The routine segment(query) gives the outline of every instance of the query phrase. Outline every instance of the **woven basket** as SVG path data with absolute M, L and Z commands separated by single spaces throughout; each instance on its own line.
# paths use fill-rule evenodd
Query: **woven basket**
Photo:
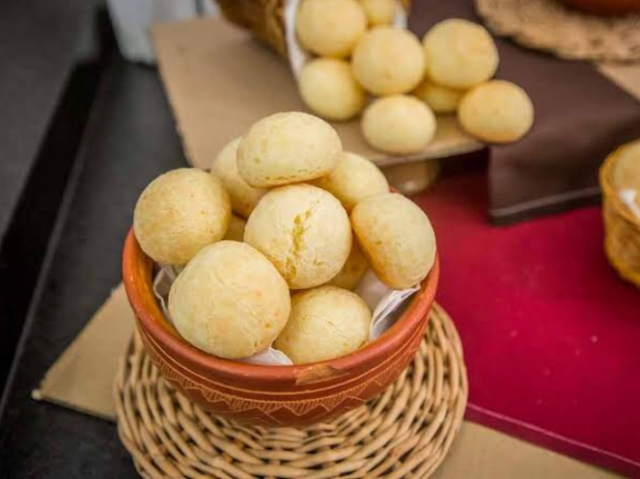
M 286 0 L 217 0 L 223 15 L 230 21 L 235 24 L 251 31 L 255 37 L 265 42 L 282 55 L 287 57 L 287 49 L 285 37 L 285 29 L 283 11 Z M 407 11 L 412 0 L 402 0 L 401 1 Z
M 287 52 L 284 27 L 283 9 L 285 0 L 217 0 L 222 13 L 228 20 L 237 25 L 251 31 L 255 37 L 265 42 L 286 58 Z
M 576 60 L 628 62 L 640 60 L 640 15 L 634 14 L 615 16 L 602 16 L 585 13 L 567 6 L 562 3 L 594 4 L 599 3 L 606 4 L 611 9 L 622 6 L 623 2 L 610 0 L 519 0 L 475 0 L 476 10 L 486 25 L 495 35 L 507 37 L 528 48 L 544 51 L 563 59 Z
M 206 477 L 248 479 L 253 477 L 330 479 L 342 477 L 371 479 L 381 477 L 401 479 L 407 477 L 425 478 L 431 475 L 445 458 L 461 426 L 468 396 L 468 385 L 461 343 L 453 322 L 441 307 L 434 305 L 424 339 L 409 368 L 379 397 L 335 419 L 300 429 L 239 425 L 206 412 L 180 394 L 167 383 L 146 354 L 139 337 L 135 337 L 122 363 L 114 387 L 119 437 L 132 457 L 138 471 L 143 477 L 161 479 L 169 477 L 200 478 Z
M 626 146 L 622 146 L 609 155 L 600 170 L 600 180 L 603 197 L 603 212 L 605 231 L 605 250 L 609 261 L 623 278 L 640 287 L 640 222 L 620 199 L 618 193 L 613 184 L 613 174 L 616 164 Z

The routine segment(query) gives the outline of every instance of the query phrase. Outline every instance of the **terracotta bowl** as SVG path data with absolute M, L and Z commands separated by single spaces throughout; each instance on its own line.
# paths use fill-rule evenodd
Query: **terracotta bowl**
M 433 302 L 439 278 L 438 260 L 401 317 L 392 328 L 375 341 L 349 355 L 332 360 L 299 366 L 264 366 L 247 364 L 220 359 L 200 351 L 183 340 L 163 315 L 152 290 L 152 261 L 141 249 L 131 230 L 125 242 L 123 257 L 123 278 L 127 294 L 135 314 L 137 326 L 148 353 L 168 381 L 186 396 L 211 412 L 235 421 L 266 426 L 303 426 L 331 418 L 361 405 L 382 391 L 398 377 L 411 361 L 421 341 L 427 325 L 428 313 Z
M 640 0 L 562 0 L 562 2 L 574 8 L 590 13 L 602 15 L 616 15 L 636 12 L 640 12 Z

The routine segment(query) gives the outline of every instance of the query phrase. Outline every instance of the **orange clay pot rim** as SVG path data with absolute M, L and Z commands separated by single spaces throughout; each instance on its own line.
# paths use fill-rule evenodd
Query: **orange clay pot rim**
M 386 357 L 396 351 L 425 317 L 434 299 L 439 279 L 439 259 L 437 253 L 432 269 L 423 281 L 419 290 L 396 323 L 380 337 L 349 355 L 320 362 L 289 366 L 274 366 L 249 364 L 217 357 L 200 350 L 185 341 L 163 315 L 155 297 L 151 299 L 156 306 L 150 311 L 145 305 L 138 284 L 145 283 L 151 292 L 152 277 L 142 278 L 142 269 L 135 265 L 152 261 L 141 249 L 131 228 L 126 239 L 123 254 L 123 280 L 128 297 L 141 327 L 157 340 L 160 345 L 169 349 L 189 362 L 191 366 L 195 366 L 203 370 L 211 370 L 229 377 L 243 377 L 247 379 L 268 380 L 295 380 L 301 372 L 317 367 L 329 367 L 342 371 L 357 370 L 377 362 L 376 358 Z

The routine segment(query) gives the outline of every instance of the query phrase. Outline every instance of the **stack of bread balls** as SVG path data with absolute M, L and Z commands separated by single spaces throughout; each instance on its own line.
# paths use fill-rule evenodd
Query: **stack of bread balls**
M 459 122 L 466 131 L 479 140 L 490 143 L 507 143 L 517 141 L 527 133 L 533 124 L 534 116 L 533 104 L 524 90 L 513 83 L 502 80 L 491 80 L 495 74 L 499 63 L 498 51 L 492 37 L 484 27 L 464 19 L 452 18 L 443 21 L 433 26 L 425 35 L 423 39 L 426 71 L 424 80 L 414 93 L 438 113 L 453 113 L 457 111 Z
M 314 56 L 301 70 L 298 81 L 301 97 L 311 111 L 327 120 L 344 121 L 362 115 L 361 128 L 366 141 L 374 148 L 395 155 L 415 153 L 425 148 L 434 137 L 436 130 L 436 114 L 458 114 L 461 125 L 468 133 L 485 142 L 506 143 L 518 140 L 531 128 L 533 121 L 533 106 L 525 91 L 508 81 L 490 81 L 497 69 L 499 61 L 497 49 L 488 31 L 480 25 L 461 19 L 448 19 L 433 26 L 425 35 L 422 42 L 408 30 L 392 26 L 397 0 L 302 0 L 298 9 L 295 28 L 300 45 Z
M 372 311 L 353 290 L 369 267 L 390 288 L 402 289 L 421 283 L 431 270 L 435 256 L 435 237 L 429 220 L 419 207 L 399 194 L 390 193 L 388 183 L 379 169 L 369 160 L 343 150 L 336 131 L 322 119 L 302 112 L 277 113 L 255 123 L 247 132 L 224 147 L 212 163 L 211 173 L 189 167 L 171 171 L 153 180 L 141 194 L 134 212 L 134 233 L 143 251 L 161 266 L 174 266 L 181 270 L 171 288 L 167 306 L 173 324 L 182 337 L 197 348 L 221 358 L 236 359 L 250 357 L 273 344 L 298 364 L 327 360 L 353 352 L 368 342 Z

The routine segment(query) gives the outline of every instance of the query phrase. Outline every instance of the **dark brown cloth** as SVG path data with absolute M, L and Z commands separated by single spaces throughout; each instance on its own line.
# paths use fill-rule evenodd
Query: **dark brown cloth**
M 597 177 L 598 169 L 606 155 L 622 143 L 640 137 L 640 102 L 597 71 L 591 63 L 561 60 L 546 54 L 518 46 L 505 39 L 495 39 L 501 56 L 497 77 L 515 82 L 525 89 L 533 101 L 536 116 L 534 126 L 525 138 L 513 144 L 491 147 L 491 158 L 489 166 L 489 216 L 496 224 L 504 224 L 597 201 L 600 194 Z M 459 17 L 481 22 L 480 18 L 475 14 L 472 0 L 414 1 L 410 18 L 410 29 L 421 36 L 434 24 L 446 18 Z

